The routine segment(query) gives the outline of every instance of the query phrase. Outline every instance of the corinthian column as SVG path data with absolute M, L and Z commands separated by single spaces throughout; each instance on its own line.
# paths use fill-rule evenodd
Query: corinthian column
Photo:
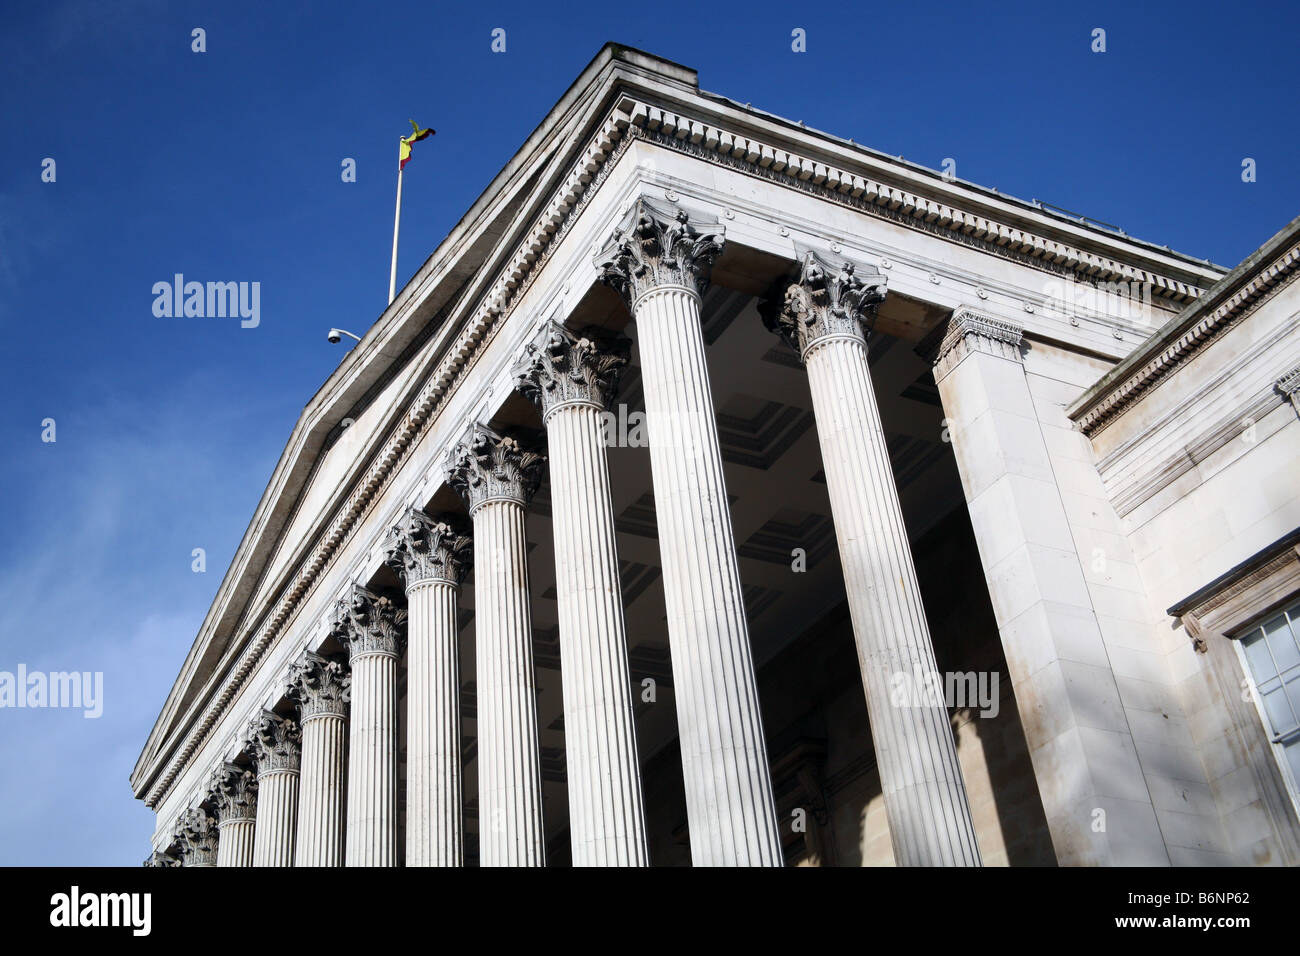
M 218 830 L 215 818 L 201 808 L 190 808 L 181 818 L 176 833 L 176 839 L 179 844 L 183 867 L 213 867 L 217 865 L 218 847 Z
M 465 502 L 472 517 L 475 548 L 475 596 L 480 862 L 482 866 L 542 866 L 545 862 L 540 765 L 525 536 L 525 507 L 539 485 L 543 457 L 523 448 L 515 438 L 500 435 L 477 424 L 447 458 L 448 480 Z
M 390 533 L 386 560 L 405 581 L 409 615 L 407 663 L 406 866 L 463 866 L 463 848 L 457 602 L 459 589 L 471 557 L 471 539 L 456 529 L 450 520 L 435 520 L 412 507 Z
M 292 668 L 286 695 L 298 704 L 302 739 L 302 756 L 299 807 L 294 865 L 302 867 L 337 867 L 343 865 L 343 817 L 347 715 L 351 678 L 343 663 L 306 651 Z
M 211 801 L 215 804 L 219 838 L 216 865 L 220 867 L 247 867 L 253 864 L 257 795 L 257 777 L 251 768 L 230 763 L 225 763 L 214 772 L 210 790 Z
M 398 752 L 397 666 L 405 641 L 406 610 L 398 608 L 392 599 L 354 585 L 350 599 L 338 602 L 333 634 L 348 650 L 352 672 L 345 866 L 397 866 L 397 774 Z
M 257 768 L 258 799 L 252 865 L 259 867 L 273 866 L 284 867 L 293 866 L 298 803 L 298 786 L 301 751 L 300 746 L 301 732 L 297 721 L 264 710 L 260 717 L 254 719 L 249 730 L 249 747 Z
M 764 303 L 764 322 L 799 352 L 807 370 L 826 478 L 895 860 L 900 865 L 980 865 L 980 858 L 967 797 L 943 699 L 890 700 L 890 687 L 898 675 L 922 687 L 938 671 L 869 370 L 866 335 L 884 293 L 883 276 L 857 276 L 851 263 L 833 268 L 810 253 L 803 258 L 799 278 L 785 289 L 781 302 Z
M 637 323 L 650 443 L 650 450 L 693 862 L 697 865 L 782 865 L 782 856 L 757 690 L 700 321 L 701 296 L 708 274 L 723 245 L 722 234 L 693 230 L 684 212 L 667 213 L 640 201 L 596 263 L 601 280 L 623 294 Z
M 600 416 L 616 389 L 619 375 L 628 362 L 630 343 L 626 338 L 607 340 L 595 329 L 576 337 L 559 325 L 550 322 L 530 345 L 516 370 L 519 388 L 536 403 L 545 421 L 548 441 L 559 623 L 572 862 L 578 866 L 645 866 L 648 862 L 641 783 L 634 728 L 633 707 L 607 459 Z

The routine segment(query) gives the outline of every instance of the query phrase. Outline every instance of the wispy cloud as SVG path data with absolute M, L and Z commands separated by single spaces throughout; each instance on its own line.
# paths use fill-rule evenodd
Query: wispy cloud
M 9 543 L 0 556 L 0 670 L 95 671 L 104 672 L 103 716 L 86 720 L 80 710 L 0 709 L 0 764 L 11 770 L 0 776 L 0 864 L 136 864 L 146 855 L 153 815 L 130 795 L 127 777 L 195 634 L 278 451 L 260 410 L 242 402 L 215 406 L 204 398 L 155 408 L 111 392 L 94 409 L 81 409 L 75 430 L 61 429 L 56 446 L 18 452 L 7 466 L 28 471 L 44 468 L 45 482 L 33 485 L 24 515 L 14 514 Z M 190 571 L 191 547 L 206 547 L 210 570 L 201 576 Z M 214 391 L 191 382 L 175 394 L 206 397 Z M 35 460 L 52 453 L 63 457 L 55 470 Z

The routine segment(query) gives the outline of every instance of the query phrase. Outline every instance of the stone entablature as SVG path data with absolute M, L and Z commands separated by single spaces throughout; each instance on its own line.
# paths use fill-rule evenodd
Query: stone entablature
M 1283 252 L 1251 259 L 1209 297 L 1207 314 L 1195 306 L 1143 351 L 1154 357 L 1134 356 L 1132 373 L 1124 375 L 1122 366 L 1068 410 L 1093 443 L 1099 469 L 1117 513 L 1139 520 L 1166 501 L 1176 483 L 1186 491 L 1194 469 L 1205 479 L 1223 470 L 1295 420 L 1286 385 L 1300 358 L 1300 220 L 1272 240 Z
M 1300 220 L 1295 220 L 1263 248 L 1264 259 L 1253 257 L 1233 271 L 1190 308 L 1181 313 L 1144 346 L 1118 366 L 1068 409 L 1069 416 L 1091 437 L 1142 398 L 1168 376 L 1223 334 L 1260 308 L 1291 281 L 1300 265 Z
M 1054 272 L 1073 268 L 1081 274 L 1110 275 L 1105 263 L 1120 267 L 1112 274 L 1151 282 L 1173 298 L 1193 295 L 1196 287 L 1015 227 L 958 210 L 954 206 L 769 145 L 729 129 L 692 119 L 650 105 L 636 96 L 624 95 L 614 100 L 543 211 L 496 275 L 467 317 L 447 317 L 447 346 L 413 401 L 400 417 L 370 467 L 359 474 L 311 551 L 306 552 L 276 601 L 253 619 L 256 623 L 239 652 L 232 652 L 228 677 L 214 684 L 212 693 L 199 698 L 181 724 L 189 728 L 143 794 L 148 805 L 157 807 L 273 643 L 279 640 L 348 540 L 432 425 L 438 413 L 539 274 L 541 268 L 633 140 L 692 151 L 708 150 L 725 165 L 746 164 L 748 171 L 804 191 L 823 190 L 816 195 L 932 234 L 943 229 L 945 237 L 993 254 L 1000 248 L 1016 254 L 1022 264 Z M 1089 236 L 1090 241 L 1141 259 L 1149 253 L 1124 239 L 1053 221 L 1051 217 L 1027 207 L 1016 214 L 1040 219 L 1050 227 Z M 873 154 L 792 127 L 785 133 L 879 166 L 884 160 Z M 965 192 L 974 204 L 1007 206 L 1008 200 L 980 198 L 969 187 L 945 185 L 936 178 L 932 188 L 955 195 Z M 759 123 L 760 114 L 725 108 L 735 121 Z M 700 111 L 723 108 L 696 95 Z M 397 305 L 413 312 L 412 296 L 401 296 Z M 1210 274 L 1212 268 L 1188 267 L 1194 274 Z M 899 166 L 899 176 L 915 177 L 916 173 Z M 412 287 L 427 280 L 423 269 Z M 240 574 L 238 559 L 231 574 Z
M 1190 302 L 1198 297 L 1201 287 L 1152 271 L 1135 268 L 1114 259 L 987 215 L 975 214 L 956 205 L 957 196 L 951 202 L 859 175 L 735 132 L 712 126 L 642 102 L 633 102 L 629 107 L 633 129 L 629 133 L 661 146 L 682 151 L 766 178 L 777 179 L 801 189 L 907 227 L 935 234 L 1057 275 L 1089 280 L 1149 283 L 1160 295 L 1176 302 Z

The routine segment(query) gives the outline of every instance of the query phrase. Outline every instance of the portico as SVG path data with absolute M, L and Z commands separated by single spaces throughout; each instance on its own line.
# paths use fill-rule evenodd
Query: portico
M 1058 492 L 1057 439 L 1039 421 L 1219 277 L 1218 268 L 1081 224 L 699 92 L 692 70 L 611 45 L 359 343 L 306 412 L 256 518 L 260 531 L 237 558 L 132 779 L 159 817 L 156 858 L 222 865 L 709 865 L 1171 862 L 1158 820 L 1158 783 L 1131 752 L 1137 719 L 1114 701 L 1121 679 L 1104 660 L 1104 619 L 1083 583 L 1075 524 Z M 898 674 L 1004 674 L 1000 699 L 977 707 L 896 696 Z M 1149 315 L 1059 307 L 1047 287 L 1102 278 L 1150 284 Z M 627 422 L 644 412 L 646 447 L 602 422 Z M 1111 830 L 1092 829 L 1096 807 L 1109 810 Z M 1078 707 L 1083 692 L 1110 703 Z

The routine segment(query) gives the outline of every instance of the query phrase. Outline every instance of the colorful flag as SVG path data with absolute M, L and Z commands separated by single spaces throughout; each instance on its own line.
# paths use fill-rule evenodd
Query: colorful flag
M 414 133 L 400 139 L 400 160 L 399 169 L 403 169 L 412 156 L 412 144 L 435 134 L 435 130 L 428 128 L 421 129 L 411 120 Z

